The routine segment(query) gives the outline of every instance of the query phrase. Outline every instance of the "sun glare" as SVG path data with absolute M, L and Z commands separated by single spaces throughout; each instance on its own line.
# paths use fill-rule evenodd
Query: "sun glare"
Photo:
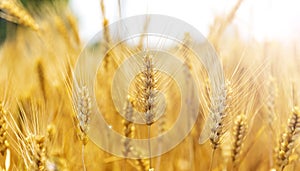
M 244 0 L 240 8 L 237 12 L 236 16 L 233 22 L 239 29 L 239 31 L 244 38 L 254 38 L 259 41 L 276 39 L 283 40 L 292 39 L 299 36 L 298 30 L 300 29 L 300 12 L 298 8 L 300 5 L 300 1 L 292 0 L 267 0 L 263 1 L 259 0 Z M 196 27 L 201 32 L 206 36 L 215 16 L 222 16 L 229 12 L 230 8 L 235 4 L 237 0 L 229 0 L 225 1 L 217 0 L 204 1 L 190 0 L 185 1 L 175 0 L 151 0 L 131 0 L 129 1 L 121 0 L 121 5 L 124 7 L 121 12 L 123 18 L 140 14 L 151 13 L 167 15 L 181 19 Z M 71 5 L 79 19 L 81 30 L 80 34 L 86 39 L 88 39 L 98 31 L 101 29 L 101 14 L 98 0 L 93 0 L 83 3 L 79 0 L 72 0 Z M 118 10 L 116 7 L 117 1 L 106 1 L 107 15 L 111 22 L 118 20 Z

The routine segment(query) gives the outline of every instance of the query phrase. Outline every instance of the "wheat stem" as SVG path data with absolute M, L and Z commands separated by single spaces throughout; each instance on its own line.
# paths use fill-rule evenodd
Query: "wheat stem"
M 151 125 L 149 125 L 148 128 L 148 144 L 149 158 L 149 166 L 151 170 L 152 166 L 151 157 L 152 156 L 151 151 L 151 140 L 150 142 L 151 134 Z
M 213 166 L 214 162 L 214 158 L 216 149 L 213 149 L 211 155 L 210 163 L 209 167 L 209 171 L 212 171 Z
M 83 171 L 86 171 L 85 160 L 85 154 L 84 156 L 85 150 L 85 146 L 86 145 L 82 144 L 82 159 Z

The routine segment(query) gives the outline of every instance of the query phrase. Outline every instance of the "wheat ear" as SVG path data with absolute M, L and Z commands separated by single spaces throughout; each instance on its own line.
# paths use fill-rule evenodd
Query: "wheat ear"
M 80 130 L 80 138 L 82 142 L 82 156 L 83 170 L 86 170 L 84 157 L 84 153 L 85 145 L 86 145 L 88 141 L 87 132 L 88 134 L 90 120 L 91 114 L 91 109 L 92 105 L 91 103 L 91 99 L 87 86 L 83 86 L 79 88 L 78 87 L 77 102 L 76 100 L 77 114 L 78 122 L 79 122 L 78 126 Z
M 210 168 L 209 170 L 212 170 L 214 158 L 214 155 L 216 150 L 220 145 L 223 139 L 223 135 L 225 134 L 227 126 L 227 116 L 228 110 L 227 112 L 229 99 L 231 92 L 230 84 L 228 81 L 225 86 L 220 88 L 220 93 L 217 97 L 213 97 L 212 100 L 212 126 L 210 130 L 210 135 L 209 137 L 212 148 L 212 153 L 211 157 Z
M 43 136 L 37 136 L 35 137 L 36 153 L 36 164 L 38 168 L 39 171 L 43 171 L 47 170 L 46 167 L 47 152 L 46 145 L 46 138 Z
M 85 146 L 87 142 L 87 135 L 89 127 L 90 118 L 91 112 L 91 100 L 88 89 L 86 86 L 82 86 L 78 91 L 77 104 L 77 116 L 79 123 L 78 125 L 82 134 L 81 140 Z
M 22 138 L 19 140 L 23 141 L 22 144 L 23 148 L 22 150 L 28 158 L 26 165 L 28 168 L 28 169 L 36 171 L 44 171 L 48 170 L 46 164 L 48 159 L 47 152 L 47 137 L 46 137 L 42 135 L 35 135 L 31 134 L 24 139 Z M 24 157 L 24 159 L 26 163 L 26 159 Z
M 41 60 L 42 59 L 38 59 L 36 66 L 36 70 L 38 75 L 39 84 L 43 97 L 46 100 L 47 99 L 46 86 L 45 73 L 43 64 Z
M 232 151 L 231 156 L 233 168 L 233 170 L 235 170 L 237 165 L 239 161 L 239 157 L 241 153 L 243 146 L 244 140 L 247 132 L 247 128 L 246 119 L 244 115 L 238 115 L 236 120 L 235 123 L 233 130 L 233 137 L 234 135 Z
M 6 112 L 3 108 L 1 100 L 0 103 L 0 153 L 2 156 L 6 155 L 5 162 L 5 170 L 9 170 L 10 162 L 10 156 L 9 143 L 7 139 L 7 125 L 5 115 L 6 117 Z
M 266 106 L 267 110 L 267 122 L 269 126 L 270 129 L 269 134 L 269 142 L 271 146 L 274 146 L 274 142 L 275 144 L 273 137 L 275 134 L 275 127 L 274 129 L 275 123 L 274 125 L 277 116 L 276 115 L 276 107 L 275 109 L 277 90 L 277 85 L 274 78 L 270 75 L 267 86 L 267 91 L 268 93 Z M 270 168 L 271 167 L 272 168 L 274 164 L 273 163 L 273 147 L 269 149 Z
M 132 147 L 130 139 L 131 138 L 133 137 L 135 128 L 133 122 L 132 123 L 133 117 L 133 112 L 134 112 L 132 104 L 129 97 L 128 98 L 125 107 L 125 119 L 123 120 L 124 130 L 124 134 L 126 138 L 125 138 L 123 142 L 124 148 L 123 153 L 124 157 L 127 157 L 130 152 L 131 152 L 132 148 Z
M 125 138 L 122 143 L 123 143 L 124 148 L 122 152 L 125 158 L 124 163 L 124 170 L 126 170 L 126 159 L 128 155 L 132 150 L 133 147 L 132 146 L 130 138 L 132 138 L 134 135 L 134 131 L 135 129 L 133 121 L 132 123 L 133 117 L 133 113 L 134 111 L 130 97 L 129 95 L 127 98 L 126 104 L 124 108 L 125 115 L 125 119 L 123 121 L 124 128 L 123 130 Z
M 147 53 L 144 57 L 144 69 L 141 73 L 141 77 L 138 78 L 138 86 L 137 86 L 139 94 L 138 97 L 138 102 L 139 108 L 143 111 L 145 119 L 147 125 L 150 126 L 154 123 L 155 113 L 155 100 L 157 93 L 157 82 L 158 82 L 155 69 L 154 68 L 152 60 L 152 56 L 148 54 Z
M 289 158 L 294 150 L 296 141 L 299 136 L 300 132 L 300 116 L 299 109 L 296 107 L 295 107 L 289 120 L 287 130 L 283 133 L 279 142 L 276 159 L 276 163 L 279 169 L 282 170 L 289 164 Z
M 226 130 L 227 124 L 226 122 L 228 105 L 229 99 L 231 93 L 230 84 L 231 83 L 227 82 L 226 86 L 220 88 L 223 89 L 219 92 L 221 92 L 218 97 L 214 97 L 212 101 L 213 101 L 212 108 L 212 120 L 213 122 L 211 130 L 210 137 L 209 137 L 213 150 L 217 149 L 222 141 L 223 136 Z
M 7 126 L 5 117 L 6 113 L 6 111 L 4 110 L 2 105 L 0 101 L 0 151 L 1 155 L 4 155 L 9 146 L 9 144 L 7 140 Z
M 39 28 L 35 21 L 28 12 L 15 2 L 11 0 L 1 0 L 0 3 L 0 18 L 3 18 L 11 22 L 12 22 L 26 26 L 27 26 L 35 30 L 38 30 Z
M 150 168 L 150 166 L 147 160 L 144 159 L 140 151 L 138 150 L 134 150 L 134 156 L 138 157 L 137 158 L 137 160 L 135 162 L 138 167 L 138 170 L 145 171 L 149 170 Z

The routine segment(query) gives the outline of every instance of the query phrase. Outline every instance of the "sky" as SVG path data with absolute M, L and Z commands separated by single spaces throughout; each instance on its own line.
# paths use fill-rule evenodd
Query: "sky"
M 237 13 L 233 23 L 238 26 L 239 30 L 243 37 L 250 37 L 259 41 L 270 40 L 287 40 L 300 38 L 300 1 L 296 0 L 244 0 Z M 121 15 L 123 17 L 128 17 L 141 14 L 153 13 L 167 15 L 183 20 L 197 28 L 204 36 L 207 36 L 209 27 L 213 22 L 215 16 L 223 16 L 227 14 L 235 4 L 237 0 L 154 0 L 120 0 L 122 8 Z M 70 2 L 71 8 L 79 20 L 79 24 L 80 34 L 84 41 L 87 41 L 93 37 L 102 27 L 102 17 L 100 9 L 100 0 L 88 0 L 84 1 L 80 0 L 71 0 Z M 118 6 L 118 0 L 104 0 L 106 11 L 106 15 L 110 22 L 113 22 L 119 19 Z

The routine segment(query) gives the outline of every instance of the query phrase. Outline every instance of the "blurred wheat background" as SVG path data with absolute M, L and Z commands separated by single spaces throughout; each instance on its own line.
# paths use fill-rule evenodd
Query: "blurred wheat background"
M 50 171 L 83 170 L 162 170 L 194 171 L 203 170 L 300 170 L 300 152 L 299 146 L 300 122 L 299 95 L 300 79 L 299 42 L 300 16 L 296 1 L 256 1 L 255 6 L 248 0 L 238 0 L 228 3 L 215 1 L 208 3 L 199 4 L 199 11 L 193 1 L 175 2 L 173 8 L 171 2 L 159 2 L 107 1 L 93 1 L 92 9 L 98 10 L 88 19 L 83 18 L 91 2 L 60 0 L 0 0 L 0 170 L 45 170 Z M 197 121 L 189 135 L 172 150 L 158 157 L 148 158 L 145 151 L 138 149 L 131 145 L 129 138 L 120 143 L 124 156 L 132 153 L 141 159 L 128 159 L 117 157 L 102 150 L 88 138 L 90 109 L 90 95 L 85 86 L 73 87 L 73 70 L 80 53 L 87 42 L 96 32 L 118 19 L 141 13 L 161 13 L 167 8 L 175 10 L 166 14 L 183 19 L 199 29 L 216 49 L 224 71 L 226 83 L 222 89 L 227 93 L 221 108 L 213 106 L 210 81 L 204 79 L 199 91 L 207 102 L 207 108 L 201 108 Z M 111 86 L 113 75 L 119 64 L 115 59 L 126 59 L 129 51 L 135 49 L 125 44 L 105 56 L 103 67 L 98 71 L 97 78 L 96 98 L 106 121 L 118 132 L 126 137 L 137 138 L 149 138 L 147 127 L 135 124 L 120 117 L 112 102 Z M 155 77 L 152 67 L 151 59 L 145 58 L 146 71 L 132 85 L 133 92 L 124 103 L 125 118 L 131 118 L 134 109 L 147 113 L 143 108 L 151 108 L 151 103 L 139 95 L 150 96 L 156 89 L 156 79 L 150 80 L 152 87 L 139 88 L 145 79 Z M 165 97 L 171 101 L 166 108 L 166 115 L 153 124 L 151 112 L 147 117 L 151 126 L 153 137 L 170 129 L 177 117 L 180 94 L 175 93 L 179 88 L 171 82 Z M 192 56 L 185 53 L 184 47 L 179 47 L 175 52 L 183 56 Z M 196 66 L 185 60 L 187 69 L 193 70 Z M 187 34 L 183 41 L 187 44 L 194 39 Z M 109 40 L 110 36 L 109 30 L 104 29 L 105 39 Z M 99 43 L 97 49 L 101 51 L 106 48 Z M 74 98 L 71 91 L 76 91 L 78 96 Z M 205 131 L 205 121 L 210 127 Z M 103 139 L 109 139 L 108 135 L 103 135 Z M 246 20 L 245 15 L 251 19 Z M 146 89 L 150 92 L 142 92 Z

